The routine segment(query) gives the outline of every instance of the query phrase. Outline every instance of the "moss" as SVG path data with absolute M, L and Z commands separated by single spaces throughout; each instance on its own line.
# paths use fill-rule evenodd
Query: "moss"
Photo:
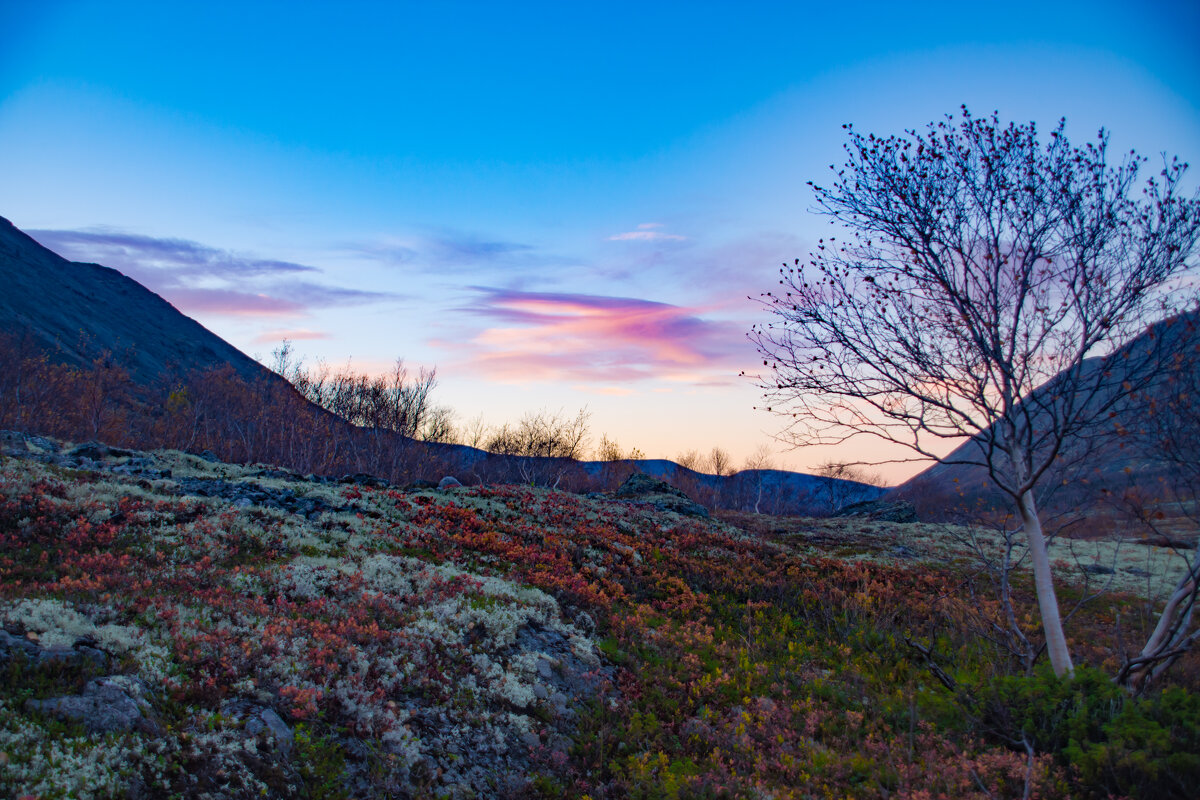
M 310 725 L 298 723 L 293 730 L 297 761 L 309 800 L 343 800 L 349 796 L 345 788 L 346 765 L 346 754 L 336 737 L 327 732 L 319 733 Z

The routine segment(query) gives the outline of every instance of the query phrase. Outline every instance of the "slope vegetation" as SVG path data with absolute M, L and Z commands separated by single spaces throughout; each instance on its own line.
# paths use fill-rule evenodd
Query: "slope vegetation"
M 1175 684 L 1136 702 L 1085 666 L 1075 684 L 1019 674 L 987 638 L 997 605 L 972 589 L 959 534 L 946 527 L 843 520 L 828 522 L 737 514 L 729 523 L 660 510 L 655 505 L 511 486 L 405 491 L 383 484 L 335 483 L 264 465 L 232 465 L 175 451 L 141 452 L 6 433 L 0 480 L 0 794 L 42 797 L 883 797 L 1078 796 L 1185 797 L 1200 776 L 1200 710 L 1195 657 L 1177 666 Z M 1108 669 L 1122 657 L 1112 615 L 1135 629 L 1144 598 L 1119 593 L 1082 609 L 1073 628 L 1081 660 Z

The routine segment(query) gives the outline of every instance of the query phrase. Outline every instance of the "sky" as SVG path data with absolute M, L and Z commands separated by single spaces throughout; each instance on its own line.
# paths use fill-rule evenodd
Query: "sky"
M 380 372 L 396 359 L 438 369 L 437 398 L 464 422 L 482 414 L 493 425 L 538 410 L 591 413 L 591 430 L 655 458 L 721 446 L 739 461 L 766 444 L 779 467 L 806 470 L 824 462 L 890 458 L 896 454 L 864 446 L 791 450 L 774 438 L 783 424 L 763 410 L 753 381 L 738 375 L 762 365 L 745 332 L 769 315 L 754 298 L 774 288 L 780 263 L 804 256 L 828 230 L 806 185 L 841 160 L 845 124 L 884 135 L 920 127 L 960 108 L 1048 128 L 1065 116 L 1068 136 L 1079 143 L 1107 127 L 1114 147 L 1200 160 L 1200 2 L 810 3 L 94 2 L 0 0 L 0 214 L 63 256 L 119 268 L 245 352 L 267 358 L 285 337 L 308 361 Z M 920 469 L 911 463 L 878 470 L 893 483 Z

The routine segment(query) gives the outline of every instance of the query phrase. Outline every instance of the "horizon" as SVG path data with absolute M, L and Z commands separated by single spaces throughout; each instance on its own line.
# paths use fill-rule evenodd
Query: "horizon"
M 738 466 L 783 425 L 756 406 L 759 392 L 737 374 L 761 362 L 744 333 L 767 316 L 751 298 L 774 287 L 779 264 L 806 255 L 825 229 L 805 185 L 842 160 L 843 124 L 885 135 L 920 127 L 966 105 L 975 113 L 1050 128 L 1062 116 L 1077 145 L 1108 128 L 1113 149 L 1200 159 L 1200 57 L 1186 31 L 1200 29 L 1200 6 L 1185 3 L 1010 6 L 1004 18 L 940 3 L 923 19 L 882 4 L 818 12 L 779 3 L 738 10 L 730 4 L 580 7 L 443 5 L 257 6 L 80 2 L 0 5 L 0 214 L 66 259 L 103 263 L 142 283 L 242 351 L 263 359 L 286 338 L 304 358 L 379 372 L 395 360 L 439 369 L 435 402 L 497 425 L 537 410 L 592 411 L 591 431 L 655 459 L 722 446 Z M 850 446 L 784 452 L 774 443 L 776 468 L 810 473 L 821 462 L 890 459 L 889 451 Z M 892 485 L 929 465 L 880 469 Z

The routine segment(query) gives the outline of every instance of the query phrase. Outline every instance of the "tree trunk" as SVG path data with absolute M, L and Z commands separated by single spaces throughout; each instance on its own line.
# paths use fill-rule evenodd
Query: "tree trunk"
M 1024 531 L 1026 535 L 1034 569 L 1035 584 L 1050 663 L 1056 675 L 1061 676 L 1073 674 L 1073 666 L 1065 636 L 1054 587 L 1047 545 L 1031 489 L 1020 496 L 1019 507 Z

